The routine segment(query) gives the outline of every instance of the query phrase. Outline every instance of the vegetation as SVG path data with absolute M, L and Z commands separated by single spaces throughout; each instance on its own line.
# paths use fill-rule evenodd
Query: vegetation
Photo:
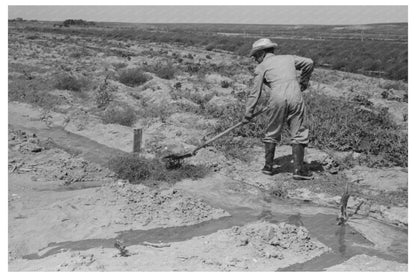
M 86 57 L 91 55 L 89 51 L 84 47 L 83 47 L 79 49 L 77 49 L 69 55 L 69 57 L 74 58 L 79 58 Z
M 117 174 L 118 178 L 125 179 L 132 183 L 149 182 L 167 182 L 172 184 L 181 180 L 190 178 L 195 179 L 204 177 L 208 172 L 208 168 L 201 166 L 184 165 L 174 170 L 168 170 L 165 164 L 158 159 L 147 159 L 137 154 L 124 154 L 126 155 L 115 157 L 109 161 L 109 168 Z
M 175 74 L 175 67 L 171 64 L 173 63 L 168 62 L 162 63 L 164 62 L 159 62 L 153 65 L 149 65 L 144 67 L 144 70 L 150 72 L 154 73 L 160 78 L 169 80 L 174 78 Z
M 120 72 L 118 81 L 128 86 L 133 87 L 141 85 L 151 79 L 151 77 L 145 74 L 141 68 L 131 68 L 129 69 L 125 69 Z
M 333 69 L 387 78 L 397 80 L 408 80 L 408 46 L 407 41 L 400 38 L 408 39 L 405 33 L 396 38 L 393 33 L 387 34 L 396 39 L 390 40 L 380 40 L 374 37 L 362 40 L 360 34 L 351 36 L 342 32 L 334 38 L 324 36 L 317 30 L 305 28 L 300 30 L 292 29 L 291 39 L 273 39 L 279 44 L 279 52 L 285 54 L 294 54 L 312 58 L 318 66 L 323 66 Z M 161 43 L 175 43 L 187 46 L 195 46 L 211 50 L 223 50 L 246 56 L 250 50 L 252 42 L 259 37 L 229 36 L 217 35 L 212 32 L 204 32 L 200 30 L 185 30 L 178 28 L 171 28 L 169 32 L 136 28 L 127 28 L 114 30 L 102 29 L 79 29 L 75 30 L 50 28 L 28 27 L 26 28 L 36 31 L 44 30 L 49 32 L 93 36 L 100 36 L 108 39 L 149 41 Z M 302 38 L 309 32 L 308 39 Z M 380 35 L 386 35 L 380 31 Z
M 387 111 L 375 109 L 367 110 L 361 109 L 359 104 L 338 99 L 313 92 L 305 95 L 305 101 L 307 106 L 308 118 L 307 118 L 310 131 L 310 145 L 322 149 L 328 149 L 340 151 L 353 151 L 367 155 L 361 162 L 371 167 L 388 166 L 408 166 L 408 136 L 399 130 L 398 126 L 390 119 Z M 241 121 L 245 108 L 243 101 L 238 101 L 236 105 L 229 108 L 219 115 L 219 124 L 211 131 L 216 134 Z M 232 136 L 239 136 L 249 138 L 263 138 L 263 132 L 267 125 L 267 116 L 261 115 L 250 123 L 235 130 Z M 231 156 L 243 156 L 240 150 L 242 146 L 240 141 L 231 140 L 228 136 L 215 145 Z M 290 133 L 286 127 L 282 135 L 282 143 L 290 143 Z
M 308 117 L 311 134 L 311 144 L 322 149 L 327 148 L 342 151 L 352 151 L 365 154 L 368 157 L 365 163 L 371 166 L 407 166 L 408 162 L 408 135 L 402 132 L 398 128 L 389 117 L 388 112 L 384 109 L 378 109 L 368 110 L 359 108 L 359 106 L 345 100 L 333 98 L 315 93 L 305 95 L 305 100 L 307 104 Z
M 141 104 L 138 111 L 138 116 L 142 118 L 159 118 L 161 122 L 165 123 L 168 118 L 175 112 L 176 112 L 176 106 L 171 104 L 166 100 L 163 100 L 157 103 L 158 104 L 153 104 L 149 105 L 144 99 L 140 99 Z
M 136 113 L 131 107 L 125 104 L 113 102 L 111 106 L 110 104 L 104 111 L 102 115 L 102 119 L 105 124 L 118 124 L 129 127 L 133 125 L 135 122 L 137 118 Z
M 107 76 L 103 83 L 99 86 L 95 93 L 95 102 L 98 108 L 104 108 L 108 106 L 113 99 L 114 98 L 110 91 L 108 81 L 107 81 L 108 76 Z
M 62 25 L 65 27 L 69 27 L 73 25 L 78 26 L 86 27 L 87 26 L 94 26 L 96 25 L 95 22 L 81 20 L 81 19 L 68 19 L 64 21 L 63 21 Z
M 112 63 L 112 66 L 117 70 L 127 67 L 128 64 L 127 63 L 119 62 L 117 63 Z
M 40 107 L 44 108 L 48 110 L 52 110 L 56 105 L 62 104 L 62 100 L 58 96 L 52 95 L 48 92 L 51 88 L 49 80 L 33 79 L 28 80 L 26 79 L 17 79 L 9 82 L 8 93 L 8 101 L 16 101 L 33 104 Z
M 72 75 L 66 74 L 60 74 L 56 77 L 55 84 L 55 88 L 63 90 L 67 90 L 79 92 L 85 87 L 87 83 L 86 80 L 82 78 L 78 78 Z

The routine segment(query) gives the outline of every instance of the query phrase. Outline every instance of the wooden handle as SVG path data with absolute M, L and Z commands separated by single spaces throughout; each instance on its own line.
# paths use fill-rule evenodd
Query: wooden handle
M 205 147 L 209 144 L 220 138 L 225 135 L 229 133 L 235 129 L 241 126 L 246 124 L 247 123 L 240 122 L 235 125 L 229 128 L 207 141 L 203 144 L 199 146 L 195 149 L 193 150 L 192 154 L 195 155 L 197 151 Z M 254 118 L 259 115 L 268 110 L 267 106 L 266 108 L 263 109 L 253 114 L 252 118 Z

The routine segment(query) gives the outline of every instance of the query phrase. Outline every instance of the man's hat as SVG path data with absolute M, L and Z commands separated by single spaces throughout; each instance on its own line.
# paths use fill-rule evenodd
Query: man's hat
M 270 48 L 277 48 L 277 44 L 272 42 L 270 39 L 266 38 L 261 38 L 253 43 L 252 48 L 249 55 L 250 57 L 254 55 L 257 51 Z

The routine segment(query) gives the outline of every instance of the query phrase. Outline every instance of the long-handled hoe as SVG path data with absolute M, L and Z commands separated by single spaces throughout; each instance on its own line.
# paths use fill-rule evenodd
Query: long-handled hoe
M 202 144 L 197 147 L 192 151 L 184 154 L 173 154 L 163 157 L 162 156 L 162 161 L 164 161 L 167 169 L 173 169 L 178 168 L 181 166 L 183 159 L 191 157 L 195 155 L 196 155 L 197 151 L 205 147 L 220 138 L 229 133 L 235 129 L 243 125 L 247 124 L 247 122 L 242 122 L 242 121 L 231 127 L 219 134 Z M 267 111 L 269 109 L 266 107 L 262 109 L 253 114 L 253 118 Z

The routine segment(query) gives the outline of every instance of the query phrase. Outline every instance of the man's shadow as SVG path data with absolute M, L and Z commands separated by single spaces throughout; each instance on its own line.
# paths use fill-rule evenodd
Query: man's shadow
M 285 156 L 277 157 L 273 162 L 274 166 L 273 175 L 275 174 L 282 173 L 292 173 L 294 168 L 293 161 L 293 156 L 291 155 L 287 155 Z M 309 163 L 304 162 L 304 168 L 312 172 L 320 172 L 324 171 L 323 165 L 320 163 L 316 161 L 311 161 L 313 162 Z

